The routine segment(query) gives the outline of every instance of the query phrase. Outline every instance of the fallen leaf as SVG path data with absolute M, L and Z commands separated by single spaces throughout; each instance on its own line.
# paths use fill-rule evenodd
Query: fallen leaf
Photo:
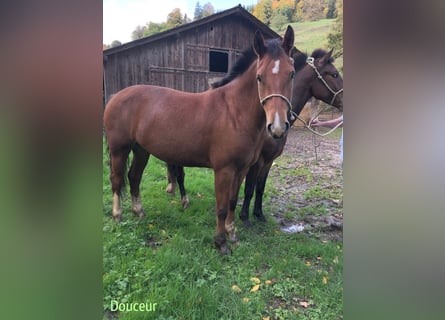
M 148 224 L 148 227 L 150 230 L 154 228 L 153 224 Z
M 268 316 L 266 317 L 262 317 L 262 320 L 270 320 L 270 317 Z
M 265 283 L 267 285 L 271 285 L 272 283 L 272 281 L 270 280 L 266 280 Z
M 257 284 L 261 283 L 261 280 L 260 279 L 256 277 L 252 277 L 251 279 L 250 277 L 250 281 L 251 281 Z
M 323 284 L 327 284 L 328 280 L 328 279 L 325 275 L 322 280 Z
M 308 260 L 305 264 L 305 266 L 309 266 L 307 267 L 311 266 L 311 262 L 309 261 Z
M 234 285 L 230 288 L 235 292 L 240 293 L 242 291 L 241 288 L 236 285 Z
M 256 285 L 253 287 L 252 288 L 250 291 L 251 292 L 255 292 L 259 290 L 260 286 L 258 283 L 257 285 Z
M 309 303 L 305 301 L 301 301 L 300 303 L 299 301 L 299 305 L 303 307 L 303 308 L 307 308 L 309 305 Z
M 338 261 L 338 256 L 337 256 L 333 259 L 333 262 L 334 264 L 338 264 L 339 260 Z
M 243 301 L 244 303 L 248 303 L 249 302 L 249 298 L 245 297 L 244 296 Z

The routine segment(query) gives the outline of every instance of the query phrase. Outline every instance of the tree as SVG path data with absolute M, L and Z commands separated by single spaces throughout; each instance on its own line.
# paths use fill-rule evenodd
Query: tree
M 320 19 L 324 17 L 324 13 L 323 15 L 325 5 L 323 1 L 317 0 L 300 0 L 297 6 L 297 10 L 299 10 L 301 15 L 302 20 L 307 21 L 315 21 Z
M 283 25 L 291 22 L 296 8 L 296 4 L 295 0 L 280 0 L 282 1 L 273 0 L 271 4 L 272 10 L 272 15 L 270 21 L 271 26 L 276 29 L 282 29 Z
M 111 43 L 110 47 L 112 48 L 122 45 L 122 43 L 120 41 L 116 40 L 115 40 Z
M 183 24 L 183 17 L 181 12 L 179 8 L 174 8 L 168 15 L 166 24 L 167 28 L 173 28 L 179 26 Z
M 260 0 L 254 8 L 253 15 L 267 25 L 270 26 L 271 19 L 273 11 L 272 10 L 272 0 Z
M 146 25 L 146 29 L 144 31 L 143 35 L 144 37 L 152 35 L 160 32 L 165 30 L 167 27 L 166 28 L 166 23 L 159 23 L 151 22 L 151 21 Z
M 194 16 L 194 20 L 197 20 L 202 18 L 203 16 L 203 9 L 200 4 L 199 1 L 198 1 L 195 6 Z
M 141 38 L 144 37 L 144 32 L 146 31 L 147 27 L 148 26 L 142 26 L 138 25 L 134 31 L 132 32 L 131 37 L 132 40 L 136 40 Z
M 336 18 L 336 0 L 328 0 L 327 5 L 324 11 L 325 11 L 325 17 L 328 19 Z
M 203 6 L 202 15 L 202 17 L 206 17 L 211 15 L 215 13 L 215 9 L 213 5 L 209 2 Z
M 334 49 L 333 57 L 337 58 L 343 54 L 343 0 L 337 0 L 336 5 L 335 13 L 337 17 L 335 23 L 332 28 L 332 31 L 327 35 L 328 41 L 328 47 Z

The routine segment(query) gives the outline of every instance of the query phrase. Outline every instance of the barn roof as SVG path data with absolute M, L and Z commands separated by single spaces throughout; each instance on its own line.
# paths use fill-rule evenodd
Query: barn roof
M 135 40 L 113 48 L 108 49 L 103 51 L 104 56 L 112 55 L 112 54 L 120 52 L 142 45 L 148 44 L 169 37 L 178 35 L 183 32 L 196 28 L 215 21 L 223 19 L 229 16 L 236 16 L 243 19 L 252 24 L 263 33 L 264 36 L 268 38 L 278 38 L 281 36 L 275 32 L 262 22 L 251 14 L 240 5 L 239 5 L 230 9 L 222 11 L 204 18 L 158 33 L 150 36 Z

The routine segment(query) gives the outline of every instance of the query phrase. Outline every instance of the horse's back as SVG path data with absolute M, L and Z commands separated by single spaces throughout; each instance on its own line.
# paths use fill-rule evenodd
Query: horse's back
M 208 120 L 208 107 L 206 102 L 209 95 L 205 93 L 188 93 L 164 87 L 145 85 L 137 85 L 123 89 L 112 97 L 106 107 L 104 117 L 104 123 L 108 139 L 120 144 L 137 142 L 150 153 L 167 162 L 199 166 L 199 165 L 208 166 L 207 146 L 209 135 L 207 134 L 212 127 Z

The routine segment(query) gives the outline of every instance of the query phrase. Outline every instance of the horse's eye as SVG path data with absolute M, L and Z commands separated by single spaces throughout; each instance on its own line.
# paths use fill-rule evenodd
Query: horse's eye
M 257 81 L 260 82 L 262 81 L 262 79 L 261 75 L 257 75 Z
M 335 73 L 331 75 L 335 78 L 338 78 L 339 74 L 340 73 Z

